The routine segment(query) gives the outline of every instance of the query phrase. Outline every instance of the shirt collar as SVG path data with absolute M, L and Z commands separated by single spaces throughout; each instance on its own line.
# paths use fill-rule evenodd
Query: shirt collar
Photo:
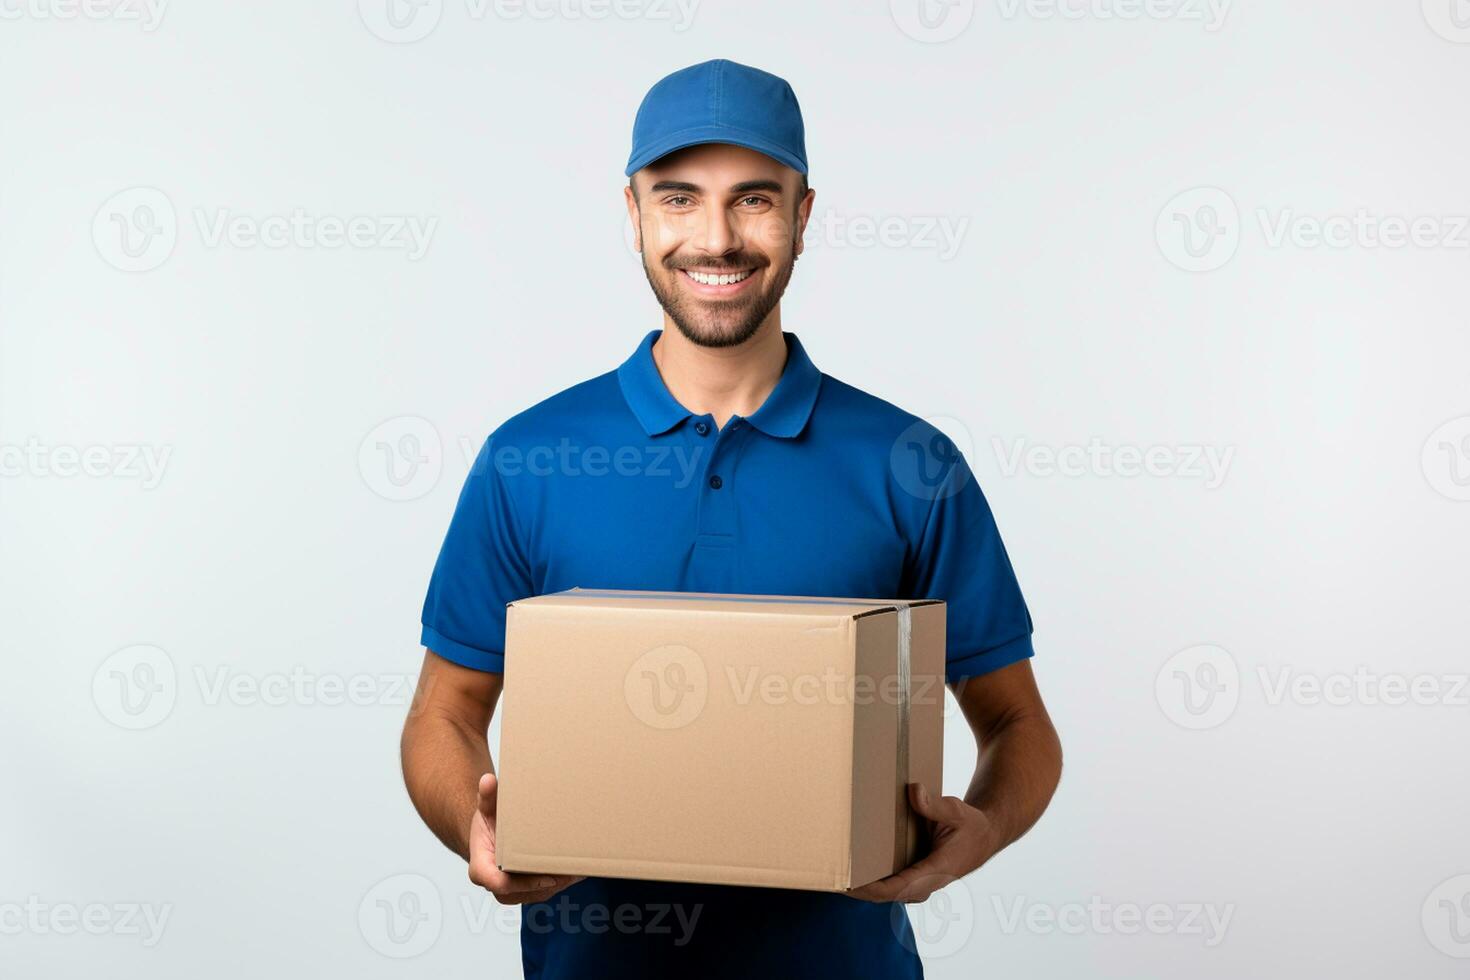
M 787 438 L 799 435 L 804 428 L 814 406 L 822 375 L 812 362 L 795 334 L 782 331 L 787 347 L 787 359 L 778 383 L 759 408 L 747 420 L 754 427 L 771 436 Z M 652 347 L 663 329 L 655 329 L 647 333 L 633 354 L 618 368 L 618 380 L 627 403 L 649 436 L 665 433 L 693 413 L 676 400 L 668 390 L 653 359 Z

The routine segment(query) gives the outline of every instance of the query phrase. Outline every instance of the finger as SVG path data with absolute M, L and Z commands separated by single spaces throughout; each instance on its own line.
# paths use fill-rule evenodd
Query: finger
M 584 876 L 534 876 L 515 876 L 533 878 L 533 887 L 498 890 L 494 892 L 498 900 L 508 904 L 526 904 L 542 901 L 583 880 Z
M 914 810 L 927 819 L 934 822 L 944 822 L 949 815 L 947 804 L 949 799 L 944 797 L 934 798 L 923 784 L 915 782 L 908 784 L 910 801 Z
M 902 893 L 909 883 L 907 876 L 909 869 L 905 870 L 850 891 L 848 896 L 867 901 L 880 902 L 888 902 L 896 900 L 897 896 Z
M 893 900 L 906 903 L 921 902 L 927 900 L 929 896 L 959 879 L 936 862 L 926 859 L 915 864 L 905 871 L 906 881 Z
M 498 785 L 498 780 L 494 773 L 485 773 L 480 778 L 478 785 L 478 809 L 488 818 L 495 818 L 495 807 Z
M 514 893 L 503 898 L 497 897 L 504 904 L 524 905 L 547 901 L 561 892 L 564 888 L 553 888 L 538 891 Z M 583 879 L 579 878 L 570 883 Z
M 505 883 L 502 887 L 494 890 L 498 893 L 511 894 L 546 890 L 557 891 L 583 879 L 579 876 L 561 875 L 529 874 L 500 872 Z

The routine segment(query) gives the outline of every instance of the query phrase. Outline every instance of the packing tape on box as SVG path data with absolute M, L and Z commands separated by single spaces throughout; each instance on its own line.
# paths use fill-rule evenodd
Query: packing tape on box
M 869 606 L 896 609 L 897 647 L 896 665 L 898 694 L 898 719 L 896 765 L 897 797 L 895 823 L 895 853 L 900 860 L 906 860 L 911 809 L 908 802 L 910 717 L 911 713 L 911 679 L 912 605 L 906 600 L 869 600 L 820 597 L 802 598 L 792 597 L 732 596 L 644 590 L 590 589 L 576 587 L 564 591 L 589 596 L 621 596 L 633 598 L 668 598 L 692 600 L 741 601 L 747 602 Z
M 897 607 L 897 666 L 899 695 L 897 764 L 897 797 L 895 827 L 895 853 L 901 862 L 906 861 L 909 823 L 911 813 L 907 798 L 907 787 L 909 772 L 909 738 L 911 695 L 911 653 L 912 625 L 911 606 L 905 603 Z

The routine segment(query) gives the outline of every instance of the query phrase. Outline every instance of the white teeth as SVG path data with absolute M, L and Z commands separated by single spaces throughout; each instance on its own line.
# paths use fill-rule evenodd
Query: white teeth
M 709 285 L 725 285 L 737 283 L 749 277 L 753 270 L 747 270 L 738 274 L 716 275 L 710 275 L 686 269 L 685 272 L 696 282 Z

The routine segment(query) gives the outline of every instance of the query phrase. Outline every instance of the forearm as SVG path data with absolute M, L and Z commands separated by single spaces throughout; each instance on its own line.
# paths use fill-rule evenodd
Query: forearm
M 482 774 L 494 771 L 485 731 L 477 731 L 460 721 L 429 709 L 405 725 L 401 745 L 402 768 L 409 795 L 420 816 L 435 835 L 451 850 L 468 859 L 469 853 L 468 836 L 471 818 L 477 807 L 477 784 Z
M 1060 741 L 1045 711 L 1018 715 L 1006 719 L 979 737 L 977 765 L 964 801 L 987 815 L 997 837 L 994 847 L 997 852 L 1021 837 L 1034 825 L 1049 804 L 1059 782 L 1062 764 Z

